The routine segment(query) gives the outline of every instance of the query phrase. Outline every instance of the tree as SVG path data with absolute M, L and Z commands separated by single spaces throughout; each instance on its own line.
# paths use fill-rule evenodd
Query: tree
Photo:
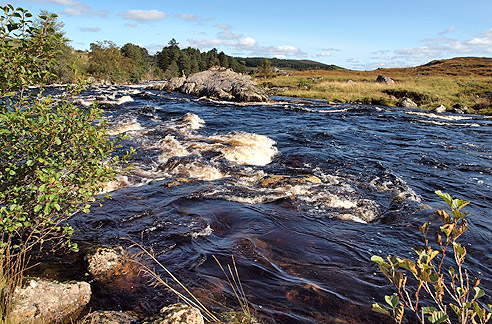
M 115 83 L 125 82 L 129 80 L 129 70 L 124 68 L 124 62 L 122 54 L 116 44 L 111 41 L 105 41 L 90 44 L 91 50 L 89 54 L 89 65 L 88 72 L 90 73 L 99 79 L 108 80 Z
M 264 78 L 268 78 L 271 74 L 272 69 L 271 68 L 271 64 L 269 60 L 265 58 L 266 59 L 263 59 L 261 64 L 258 68 L 258 72 L 260 76 L 261 74 Z
M 141 47 L 130 43 L 126 43 L 120 50 L 122 55 L 126 60 L 124 67 L 127 71 L 129 76 L 129 81 L 135 83 L 139 82 L 143 79 L 150 68 L 150 62 L 149 55 L 147 49 Z
M 95 195 L 99 193 L 106 182 L 114 179 L 119 171 L 119 158 L 112 155 L 116 143 L 107 134 L 107 129 L 102 119 L 102 110 L 95 108 L 82 109 L 72 104 L 73 94 L 80 90 L 80 86 L 70 87 L 62 98 L 56 99 L 32 94 L 24 90 L 29 84 L 43 84 L 51 74 L 47 71 L 37 71 L 37 64 L 53 64 L 54 50 L 62 41 L 61 36 L 53 31 L 54 15 L 39 17 L 43 22 L 42 27 L 34 25 L 30 19 L 32 15 L 26 10 L 8 5 L 0 8 L 3 12 L 0 16 L 0 63 L 2 67 L 0 83 L 0 141 L 2 149 L 0 153 L 0 273 L 3 277 L 0 283 L 6 281 L 13 289 L 17 272 L 13 272 L 12 264 L 22 263 L 23 255 L 35 247 L 50 247 L 54 249 L 62 247 L 78 248 L 69 240 L 74 230 L 65 222 L 76 212 L 89 212 Z

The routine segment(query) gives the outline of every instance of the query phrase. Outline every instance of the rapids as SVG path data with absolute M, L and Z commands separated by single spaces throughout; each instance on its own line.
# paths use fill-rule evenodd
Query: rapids
M 420 240 L 419 225 L 433 217 L 433 210 L 444 207 L 444 203 L 433 193 L 437 189 L 473 202 L 465 209 L 473 214 L 469 218 L 470 231 L 462 238 L 469 243 L 467 261 L 471 274 L 480 276 L 486 293 L 492 295 L 492 221 L 490 210 L 492 199 L 492 118 L 467 115 L 437 115 L 425 111 L 362 105 L 329 105 L 323 101 L 280 98 L 272 105 L 240 105 L 202 101 L 181 95 L 123 87 L 98 87 L 84 92 L 79 103 L 84 104 L 105 96 L 114 101 L 104 102 L 105 118 L 112 124 L 110 134 L 125 134 L 124 148 L 134 147 L 136 154 L 132 158 L 133 170 L 106 188 L 113 196 L 89 214 L 76 215 L 72 221 L 77 231 L 75 239 L 84 244 L 127 244 L 119 238 L 131 238 L 153 249 L 159 260 L 194 290 L 233 308 L 239 308 L 223 275 L 212 256 L 216 256 L 223 265 L 230 264 L 234 255 L 245 293 L 256 316 L 265 323 L 325 323 L 338 321 L 352 323 L 379 323 L 382 319 L 370 310 L 371 305 L 393 291 L 370 258 L 374 254 L 412 256 L 411 250 Z

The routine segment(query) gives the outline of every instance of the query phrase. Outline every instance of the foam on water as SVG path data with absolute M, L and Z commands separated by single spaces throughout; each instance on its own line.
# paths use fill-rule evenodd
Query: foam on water
M 106 132 L 110 135 L 115 135 L 128 132 L 131 131 L 139 131 L 143 130 L 143 128 L 139 122 L 134 119 L 130 120 L 129 120 L 121 122 L 110 129 Z
M 189 128 L 193 130 L 196 130 L 201 128 L 204 127 L 205 123 L 203 119 L 196 115 L 191 113 L 186 113 L 184 117 L 182 118 L 182 122 L 184 126 Z
M 191 154 L 184 145 L 173 136 L 168 134 L 165 138 L 158 142 L 157 146 L 162 150 L 162 154 L 157 158 L 160 163 L 166 163 L 170 158 L 175 157 L 179 157 L 186 156 Z
M 208 138 L 216 143 L 220 144 L 217 148 L 224 156 L 228 160 L 232 162 L 244 165 L 252 165 L 263 166 L 269 164 L 278 151 L 275 146 L 276 142 L 273 140 L 265 136 L 256 134 L 241 132 L 235 132 L 231 134 L 214 136 Z

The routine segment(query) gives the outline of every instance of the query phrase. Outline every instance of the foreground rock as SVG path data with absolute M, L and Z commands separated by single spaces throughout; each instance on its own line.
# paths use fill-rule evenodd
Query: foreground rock
M 14 297 L 11 315 L 14 323 L 62 323 L 73 322 L 80 314 L 84 308 L 89 303 L 91 296 L 91 289 L 89 284 L 85 282 L 77 282 L 61 283 L 53 280 L 33 279 L 29 279 L 24 287 L 18 290 Z
M 230 69 L 220 68 L 211 68 L 209 70 L 193 74 L 187 77 L 174 78 L 168 81 L 159 83 L 149 87 L 148 89 L 173 91 L 196 96 L 201 97 L 205 96 L 210 98 L 222 100 L 242 102 L 265 102 L 269 101 L 266 91 L 261 88 L 254 83 L 249 76 L 236 73 Z
M 204 324 L 204 320 L 199 310 L 190 306 L 178 303 L 168 306 L 161 309 L 159 314 L 143 322 L 142 324 Z
M 86 315 L 83 319 L 78 322 L 78 324 L 134 324 L 138 323 L 138 319 L 135 318 L 123 312 L 119 311 L 97 311 Z

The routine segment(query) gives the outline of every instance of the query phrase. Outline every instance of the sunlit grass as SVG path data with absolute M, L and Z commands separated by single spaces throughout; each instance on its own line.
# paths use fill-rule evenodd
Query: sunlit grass
M 483 69 L 483 75 L 472 74 L 464 71 L 476 71 L 467 66 L 468 69 L 455 69 L 451 75 L 443 70 L 421 73 L 414 69 L 390 69 L 378 71 L 309 71 L 297 72 L 290 76 L 283 76 L 266 79 L 257 79 L 258 83 L 269 88 L 285 88 L 278 95 L 295 97 L 322 99 L 332 102 L 374 104 L 392 106 L 396 106 L 402 97 L 407 96 L 417 103 L 420 109 L 433 109 L 440 105 L 445 105 L 450 111 L 453 105 L 458 104 L 468 107 L 467 113 L 492 114 L 491 102 L 492 94 L 492 76 L 486 73 L 487 69 Z M 396 80 L 395 84 L 382 84 L 375 81 L 378 74 L 383 74 Z

